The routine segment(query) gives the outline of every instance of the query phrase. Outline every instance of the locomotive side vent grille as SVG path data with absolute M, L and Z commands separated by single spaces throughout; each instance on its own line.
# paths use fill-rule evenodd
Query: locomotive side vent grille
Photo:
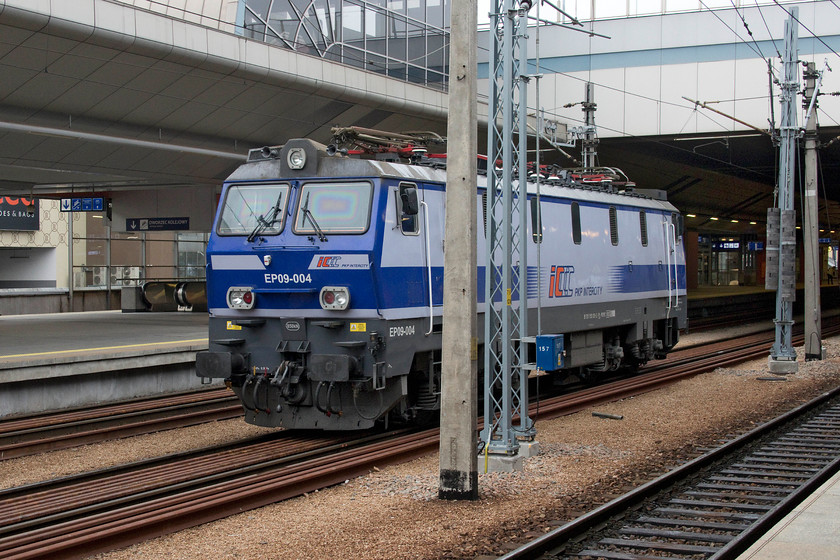
M 610 233 L 611 242 L 613 246 L 617 246 L 619 242 L 618 233 L 617 215 L 617 211 L 614 206 L 610 206 L 609 211 Z

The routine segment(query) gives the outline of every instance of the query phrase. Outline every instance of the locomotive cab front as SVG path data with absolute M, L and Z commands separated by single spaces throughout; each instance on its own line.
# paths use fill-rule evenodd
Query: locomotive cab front
M 204 378 L 223 378 L 242 401 L 247 421 L 256 425 L 333 429 L 357 429 L 370 427 L 401 402 L 408 390 L 405 380 L 390 380 L 397 370 L 408 370 L 410 363 L 393 367 L 405 358 L 386 355 L 382 295 L 380 287 L 383 281 L 376 256 L 386 224 L 382 217 L 391 191 L 382 177 L 363 162 L 327 152 L 323 146 L 310 141 L 294 139 L 281 148 L 257 149 L 225 184 L 208 250 L 209 351 L 197 354 L 196 374 Z M 404 194 L 404 215 L 417 218 L 416 193 Z

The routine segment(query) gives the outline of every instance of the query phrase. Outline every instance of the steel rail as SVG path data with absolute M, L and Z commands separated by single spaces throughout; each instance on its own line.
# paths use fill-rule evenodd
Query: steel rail
M 725 344 L 707 345 L 706 350 L 713 348 L 710 356 L 708 350 L 705 357 L 691 356 L 673 363 L 668 360 L 653 371 L 576 392 L 536 403 L 531 403 L 529 413 L 539 410 L 541 414 L 552 414 L 556 413 L 569 414 L 605 402 L 622 399 L 652 391 L 681 379 L 693 376 L 713 368 L 733 366 L 754 359 L 769 355 L 769 346 L 774 341 L 769 335 L 761 339 L 751 336 L 748 344 L 736 344 L 732 351 L 727 350 Z M 824 329 L 824 334 L 833 335 L 840 333 L 840 325 L 835 325 L 828 329 Z M 801 344 L 803 339 L 802 334 L 794 337 L 794 344 Z
M 91 476 L 69 477 L 55 482 L 12 489 L 0 493 L 0 536 L 36 528 L 93 514 L 100 511 L 215 482 L 288 462 L 290 457 L 302 458 L 307 453 L 324 449 L 332 451 L 339 449 L 348 438 L 312 438 L 292 434 L 284 438 L 265 438 L 261 441 L 245 447 L 225 446 L 210 453 L 196 453 L 139 465 L 130 465 Z
M 304 460 L 263 472 L 217 482 L 213 484 L 79 519 L 56 524 L 26 534 L 0 538 L 0 556 L 9 560 L 58 559 L 81 558 L 93 554 L 259 507 L 342 482 L 347 479 L 365 474 L 374 468 L 419 457 L 433 451 L 438 444 L 438 430 L 428 430 L 418 434 L 409 434 Z
M 366 473 L 374 467 L 402 461 L 434 451 L 439 444 L 437 429 L 399 436 L 349 449 L 350 444 L 331 444 L 325 454 L 296 461 L 280 459 L 275 468 L 248 473 L 236 466 L 234 450 L 229 452 L 231 463 L 215 458 L 198 460 L 196 470 L 201 476 L 189 475 L 181 462 L 161 467 L 163 484 L 160 491 L 153 491 L 151 478 L 140 469 L 129 476 L 109 482 L 94 479 L 92 485 L 125 491 L 128 480 L 132 478 L 146 483 L 141 495 L 133 497 L 130 492 L 117 495 L 89 495 L 91 486 L 75 488 L 66 495 L 49 490 L 49 500 L 58 510 L 47 507 L 40 521 L 30 513 L 37 505 L 15 502 L 13 512 L 3 500 L 4 493 L 0 493 L 0 517 L 7 510 L 12 513 L 4 528 L 0 525 L 0 556 L 19 559 L 52 558 L 76 558 L 125 545 L 291 497 Z M 563 396 L 540 403 L 539 418 L 571 413 L 593 404 L 647 391 L 668 382 L 667 371 L 658 371 L 632 378 L 609 386 L 595 387 L 577 394 Z M 680 378 L 720 365 L 723 355 L 716 355 L 707 360 L 690 360 L 693 364 L 677 366 L 675 375 Z M 749 359 L 757 352 L 766 353 L 766 347 L 740 352 L 738 358 L 726 358 L 726 363 Z M 67 514 L 60 504 L 88 499 L 75 514 Z M 276 460 L 253 453 L 249 460 L 252 464 L 269 463 Z M 167 480 L 174 473 L 182 478 Z M 222 477 L 226 470 L 233 477 Z
M 121 403 L 0 421 L 0 460 L 24 456 L 153 432 L 209 422 L 240 417 L 243 412 L 235 397 L 227 389 L 211 389 Z M 697 345 L 675 349 L 663 364 L 650 365 L 645 368 L 645 374 L 683 362 L 690 362 L 698 357 L 709 353 L 709 345 Z M 745 346 L 762 342 L 766 337 L 759 332 L 739 338 L 735 346 Z M 725 343 L 727 352 L 733 347 L 730 343 Z M 832 327 L 827 321 L 824 329 L 828 330 Z
M 89 406 L 73 409 L 35 414 L 18 417 L 11 417 L 0 420 L 0 434 L 5 434 L 11 432 L 45 429 L 53 429 L 63 425 L 71 426 L 78 422 L 82 422 L 93 419 L 113 416 L 133 412 L 139 412 L 160 407 L 220 398 L 231 393 L 221 387 L 148 398 L 143 398 L 127 401 Z
M 498 560 L 533 560 L 571 540 L 579 537 L 591 528 L 604 523 L 651 497 L 719 461 L 813 409 L 840 396 L 840 387 L 821 395 L 809 402 L 799 406 L 703 455 L 692 460 L 653 480 L 595 509 L 556 529 L 549 532 L 502 556 Z M 837 457 L 791 494 L 768 511 L 740 535 L 718 550 L 712 558 L 716 560 L 733 560 L 751 545 L 754 541 L 788 513 L 816 488 L 840 470 L 840 457 Z
M 62 412 L 19 419 L 11 419 L 0 422 L 0 460 L 19 457 L 137 435 L 238 417 L 242 416 L 242 409 L 235 397 L 226 389 L 216 389 L 160 398 L 102 406 L 68 412 Z

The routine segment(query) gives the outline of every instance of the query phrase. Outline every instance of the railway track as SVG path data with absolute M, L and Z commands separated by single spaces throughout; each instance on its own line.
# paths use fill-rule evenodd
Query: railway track
M 433 430 L 417 433 L 313 438 L 311 434 L 279 434 L 244 446 L 223 448 L 170 457 L 8 490 L 0 492 L 0 557 L 11 560 L 79 558 L 272 503 L 331 485 L 368 472 L 374 467 L 411 459 L 434 450 L 437 445 L 437 432 Z
M 242 409 L 234 395 L 226 389 L 211 389 L 180 394 L 93 407 L 76 410 L 16 418 L 0 421 L 0 460 L 69 448 L 93 443 L 242 416 Z
M 722 446 L 503 556 L 503 560 L 548 559 L 594 559 L 621 560 L 650 558 L 731 560 L 736 558 L 763 534 L 840 469 L 840 387 Z
M 0 421 L 0 460 L 13 458 L 160 431 L 243 416 L 241 406 L 231 392 L 225 389 L 212 389 L 82 409 Z M 773 341 L 773 331 L 769 330 L 718 343 L 687 347 L 674 351 L 666 361 L 645 366 L 643 375 L 665 370 L 667 375 L 661 380 L 649 379 L 651 390 L 668 382 L 671 377 L 670 369 L 680 364 L 688 367 L 686 375 L 693 375 L 692 365 L 700 360 L 723 367 L 761 356 Z M 840 322 L 834 317 L 825 321 L 823 328 L 824 337 L 840 333 Z M 728 362 L 720 362 L 716 354 L 736 352 Z M 802 336 L 794 336 L 794 344 L 802 344 Z
M 228 447 L 191 452 L 8 490 L 0 492 L 0 557 L 20 560 L 76 558 L 115 548 L 268 504 L 341 482 L 387 464 L 399 462 L 435 451 L 439 445 L 437 428 L 416 432 L 334 437 L 323 433 L 279 432 L 269 437 Z M 686 362 L 619 382 L 545 400 L 530 407 L 533 417 L 548 418 L 573 412 L 598 403 L 645 392 L 679 378 L 745 358 L 742 350 L 739 359 L 720 354 L 706 361 L 687 357 Z M 766 353 L 766 345 L 750 352 Z

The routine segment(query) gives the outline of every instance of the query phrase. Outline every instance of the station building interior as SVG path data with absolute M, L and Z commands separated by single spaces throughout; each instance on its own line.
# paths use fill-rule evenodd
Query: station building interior
M 120 291 L 154 280 L 180 282 L 204 280 L 204 252 L 223 179 L 255 148 L 305 136 L 328 145 L 332 125 L 357 125 L 386 130 L 429 130 L 445 135 L 449 5 L 445 0 L 312 3 L 306 13 L 295 12 L 288 2 L 243 0 L 184 2 L 91 1 L 91 14 L 53 13 L 49 23 L 37 9 L 7 5 L 0 18 L 0 186 L 0 314 L 120 309 Z M 545 25 L 547 95 L 557 107 L 551 115 L 567 133 L 582 123 L 581 100 L 586 79 L 596 83 L 599 163 L 621 169 L 641 188 L 662 190 L 685 215 L 688 287 L 764 286 L 766 209 L 773 205 L 778 174 L 778 146 L 765 119 L 778 110 L 778 98 L 747 99 L 748 87 L 724 88 L 715 107 L 751 119 L 749 126 L 705 110 L 683 96 L 654 98 L 631 90 L 631 70 L 621 66 L 622 85 L 616 86 L 619 61 L 606 70 L 589 61 L 618 60 L 637 52 L 628 39 L 652 24 L 662 31 L 655 49 L 663 60 L 690 47 L 671 42 L 664 30 L 693 21 L 716 26 L 724 39 L 691 37 L 697 84 L 686 94 L 705 95 L 704 64 L 719 64 L 734 76 L 744 69 L 745 32 L 718 23 L 766 15 L 767 25 L 753 42 L 763 54 L 777 56 L 787 6 L 801 10 L 800 57 L 821 66 L 840 51 L 840 16 L 832 2 L 753 2 L 739 10 L 729 2 L 610 2 L 565 1 L 566 14 L 544 16 L 566 27 Z M 840 76 L 825 70 L 819 100 L 819 242 L 821 283 L 837 283 L 840 202 L 840 104 L 836 99 Z M 653 130 L 631 124 L 632 98 L 658 106 Z M 612 36 L 610 43 L 593 48 L 593 37 L 567 30 L 575 14 L 587 29 Z M 657 68 L 659 89 L 673 88 L 668 61 L 639 69 Z M 479 47 L 479 92 L 486 91 L 487 48 Z M 567 166 L 570 158 L 541 143 L 542 157 Z M 486 129 L 486 92 L 479 97 L 480 130 Z M 797 169 L 796 206 L 800 226 L 802 173 Z M 135 23 L 116 34 L 108 18 Z M 725 51 L 715 62 L 703 59 L 714 48 Z M 751 70 L 768 63 L 751 52 Z M 666 112 L 679 101 L 680 120 Z M 800 229 L 797 271 L 802 272 Z M 69 211 L 72 204 L 86 204 L 81 211 Z M 767 82 L 749 87 L 767 91 Z

